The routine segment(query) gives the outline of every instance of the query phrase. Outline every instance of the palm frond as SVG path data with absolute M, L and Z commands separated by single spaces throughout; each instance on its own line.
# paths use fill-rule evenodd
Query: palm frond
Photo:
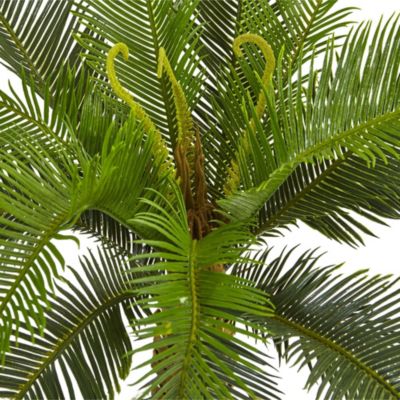
M 19 343 L 11 346 L 4 365 L 0 370 L 0 397 L 23 399 L 52 398 L 75 398 L 77 394 L 74 380 L 84 398 L 113 398 L 115 391 L 120 391 L 120 379 L 124 379 L 129 375 L 131 364 L 131 357 L 125 354 L 132 349 L 128 328 L 122 315 L 133 317 L 133 304 L 132 295 L 126 292 L 133 287 L 127 282 L 134 276 L 127 271 L 132 266 L 125 257 L 112 248 L 104 248 L 81 258 L 81 270 L 75 266 L 68 269 L 69 277 L 62 283 L 56 283 L 56 295 L 49 293 L 50 310 L 45 313 L 46 327 L 41 335 L 36 335 L 32 344 L 28 326 L 22 324 L 19 334 Z
M 2 190 L 0 194 L 1 224 L 1 270 L 0 307 L 2 330 L 1 344 L 2 356 L 9 347 L 11 337 L 17 335 L 21 321 L 25 322 L 32 334 L 42 331 L 45 325 L 44 312 L 47 308 L 45 286 L 52 287 L 53 277 L 58 276 L 59 266 L 63 264 L 63 258 L 51 241 L 62 230 L 71 227 L 85 210 L 95 209 L 107 214 L 123 225 L 141 209 L 138 200 L 148 185 L 169 191 L 169 183 L 160 172 L 160 162 L 156 163 L 151 156 L 152 140 L 144 137 L 140 126 L 131 117 L 124 126 L 111 138 L 113 132 L 110 128 L 104 141 L 101 155 L 97 154 L 92 159 L 73 139 L 68 145 L 60 140 L 54 133 L 46 135 L 47 131 L 41 131 L 40 135 L 33 136 L 29 130 L 10 129 L 2 132 L 0 139 L 1 165 L 0 171 Z M 132 176 L 131 171 L 136 171 L 138 175 Z
M 158 337 L 153 343 L 143 346 L 139 350 L 151 349 L 156 350 L 156 355 L 141 365 L 151 365 L 153 369 L 140 380 L 145 382 L 146 390 L 143 397 L 152 392 L 152 399 L 165 398 L 246 398 L 256 396 L 260 398 L 277 398 L 278 392 L 274 384 L 273 376 L 261 369 L 266 360 L 250 345 L 244 340 L 233 336 L 237 333 L 254 336 L 237 325 L 244 321 L 243 316 L 265 315 L 273 311 L 271 304 L 264 298 L 260 303 L 259 292 L 252 287 L 250 282 L 223 273 L 210 271 L 212 266 L 231 263 L 239 257 L 243 247 L 247 247 L 253 240 L 241 225 L 223 225 L 199 241 L 193 240 L 190 235 L 183 198 L 175 190 L 178 197 L 178 207 L 173 207 L 166 198 L 163 205 L 145 201 L 154 208 L 145 213 L 138 214 L 132 223 L 146 226 L 152 234 L 143 242 L 158 249 L 151 255 L 160 259 L 154 265 L 139 268 L 139 272 L 158 272 L 149 276 L 133 280 L 133 285 L 143 284 L 142 288 L 135 291 L 136 295 L 147 294 L 151 296 L 137 303 L 145 309 L 160 311 L 134 324 L 141 327 L 137 334 L 139 339 Z M 133 259 L 142 259 L 149 256 L 143 255 Z M 155 372 L 157 377 L 148 381 Z
M 0 346 L 2 357 L 9 346 L 9 338 L 16 333 L 21 321 L 25 321 L 31 334 L 42 330 L 45 324 L 44 311 L 47 307 L 45 286 L 52 287 L 51 276 L 57 276 L 60 268 L 64 263 L 62 255 L 50 241 L 70 219 L 72 185 L 59 165 L 45 149 L 36 143 L 33 136 L 24 137 L 24 133 L 17 130 L 2 132 L 0 139 L 0 177 L 2 188 L 0 193 L 1 225 L 1 284 L 0 293 L 1 336 Z M 71 166 L 67 161 L 64 166 L 71 170 Z M 55 146 L 63 154 L 59 146 Z M 48 145 L 53 147 L 50 140 Z
M 384 218 L 399 218 L 400 202 L 400 178 L 399 174 L 400 168 L 399 161 L 387 153 L 388 165 L 378 158 L 374 168 L 368 168 L 364 161 L 353 154 L 345 154 L 343 158 L 332 161 L 326 160 L 314 165 L 306 164 L 299 165 L 287 180 L 266 203 L 260 214 L 258 232 L 274 233 L 278 229 L 299 219 L 330 238 L 352 245 L 363 243 L 362 233 L 373 235 L 371 231 L 354 217 L 349 212 L 358 214 L 374 222 L 385 224 Z
M 71 141 L 70 129 L 75 129 L 80 125 L 79 121 L 84 99 L 90 92 L 91 96 L 94 88 L 90 82 L 87 72 L 82 68 L 79 73 L 67 66 L 60 69 L 57 73 L 58 78 L 53 83 L 57 89 L 52 94 L 50 81 L 45 82 L 40 90 L 34 80 L 33 75 L 21 73 L 21 80 L 23 96 L 19 95 L 10 84 L 10 95 L 0 90 L 0 132 L 10 129 L 20 129 L 28 132 L 37 139 L 43 130 L 43 140 L 46 141 L 49 134 L 56 136 L 66 142 Z M 39 92 L 44 98 L 40 98 Z
M 293 250 L 282 254 L 278 258 L 271 260 L 267 251 L 260 255 L 256 264 L 236 266 L 235 272 L 238 276 L 257 282 L 257 287 L 271 294 L 271 299 L 276 307 L 274 316 L 263 319 L 265 326 L 274 333 L 275 340 L 280 356 L 301 368 L 309 365 L 310 371 L 306 386 L 310 388 L 318 384 L 317 398 L 328 399 L 397 399 L 400 395 L 400 313 L 398 305 L 400 293 L 399 280 L 379 275 L 370 277 L 362 270 L 344 277 L 336 273 L 338 266 L 316 267 L 320 257 L 315 255 L 315 251 L 306 252 L 292 264 L 290 256 Z M 266 264 L 264 269 L 258 261 Z
M 269 107 L 270 121 L 264 129 L 261 120 L 256 128 L 257 132 L 250 135 L 252 152 L 250 157 L 242 161 L 242 170 L 248 171 L 250 185 L 257 188 L 235 194 L 229 199 L 221 201 L 222 208 L 233 213 L 236 206 L 242 217 L 249 217 L 259 209 L 261 204 L 268 200 L 302 162 L 319 162 L 326 160 L 337 160 L 344 157 L 349 152 L 360 160 L 364 160 L 367 165 L 374 168 L 379 157 L 386 164 L 389 160 L 387 154 L 396 159 L 398 158 L 399 135 L 398 123 L 400 113 L 397 87 L 399 72 L 398 67 L 400 34 L 398 18 L 376 28 L 366 61 L 365 54 L 370 29 L 369 25 L 362 26 L 349 35 L 337 62 L 339 67 L 332 73 L 334 57 L 333 48 L 328 51 L 318 80 L 312 66 L 307 87 L 303 91 L 300 69 L 297 82 L 298 88 L 295 102 L 287 104 L 276 111 L 274 99 L 269 95 Z M 278 96 L 279 104 L 284 104 L 283 99 L 293 91 L 293 83 L 284 89 L 282 81 L 282 60 L 278 69 Z M 380 46 L 384 41 L 387 46 Z M 272 149 L 269 141 L 273 141 Z M 263 153 L 257 150 L 263 148 Z
M 0 57 L 4 65 L 17 75 L 20 75 L 22 70 L 25 74 L 31 74 L 40 94 L 48 83 L 54 91 L 54 84 L 62 67 L 68 65 L 78 67 L 80 63 L 79 53 L 83 50 L 73 39 L 71 32 L 78 30 L 79 24 L 77 18 L 71 15 L 73 4 L 71 0 L 51 2 L 42 0 L 24 2 L 17 0 L 1 0 L 0 5 Z

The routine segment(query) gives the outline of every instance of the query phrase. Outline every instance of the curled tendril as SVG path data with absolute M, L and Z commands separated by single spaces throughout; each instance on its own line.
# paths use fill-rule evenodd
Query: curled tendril
M 154 150 L 156 158 L 167 159 L 168 157 L 168 150 L 159 132 L 151 119 L 141 105 L 135 101 L 133 97 L 121 84 L 116 76 L 115 65 L 115 59 L 120 52 L 124 59 L 128 61 L 129 53 L 128 46 L 124 43 L 121 42 L 116 44 L 109 50 L 106 62 L 106 70 L 110 83 L 110 84 L 116 95 L 128 104 L 137 119 L 143 122 L 144 129 L 154 139 Z
M 271 81 L 275 67 L 275 57 L 273 51 L 271 47 L 265 39 L 260 36 L 255 34 L 247 33 L 248 34 L 243 34 L 235 38 L 233 42 L 233 51 L 237 57 L 243 57 L 243 53 L 240 46 L 245 43 L 253 43 L 257 45 L 262 52 L 265 59 L 265 65 L 262 78 L 262 82 L 264 86 L 267 86 Z M 259 118 L 261 117 L 265 109 L 266 103 L 265 95 L 263 90 L 261 90 L 258 99 L 256 107 L 256 113 Z
M 194 138 L 194 128 L 188 104 L 182 88 L 175 76 L 168 59 L 164 48 L 160 48 L 159 53 L 157 74 L 160 79 L 162 76 L 164 70 L 167 74 L 172 87 L 173 94 L 176 110 L 176 114 L 178 125 L 178 138 L 177 143 L 186 142 L 192 142 Z
M 125 43 L 120 42 L 116 44 L 109 50 L 107 58 L 106 67 L 107 74 L 109 78 L 110 84 L 116 95 L 126 102 L 130 107 L 134 113 L 137 118 L 143 122 L 146 130 L 156 130 L 154 125 L 150 118 L 141 106 L 141 105 L 136 102 L 133 97 L 120 83 L 116 75 L 115 66 L 115 59 L 120 52 L 124 59 L 128 61 L 129 53 L 129 49 Z
M 260 36 L 255 34 L 247 33 L 239 36 L 234 39 L 232 47 L 235 55 L 240 58 L 244 56 L 240 46 L 245 43 L 253 43 L 257 45 L 262 52 L 265 59 L 265 65 L 262 78 L 262 83 L 264 87 L 270 85 L 275 67 L 275 57 L 272 49 L 268 42 Z M 231 194 L 239 188 L 240 180 L 240 175 L 239 150 L 236 153 L 236 160 L 232 160 L 229 168 L 226 182 L 224 186 L 224 191 L 225 195 Z M 266 99 L 264 91 L 261 88 L 255 109 L 257 117 L 261 118 L 264 112 L 266 105 Z M 245 131 L 240 138 L 239 148 L 242 155 L 249 152 L 249 144 L 247 134 Z M 250 122 L 250 129 L 254 129 L 255 123 L 253 118 Z

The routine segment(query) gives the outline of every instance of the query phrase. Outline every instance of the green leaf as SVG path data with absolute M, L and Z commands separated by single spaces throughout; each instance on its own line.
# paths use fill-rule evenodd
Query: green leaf
M 353 154 L 349 153 L 339 160 L 321 162 L 316 165 L 304 164 L 299 165 L 287 180 L 266 203 L 260 214 L 260 223 L 259 232 L 274 233 L 278 228 L 294 222 L 299 219 L 308 224 L 325 235 L 338 241 L 353 245 L 363 242 L 362 233 L 374 234 L 358 221 L 356 215 L 352 215 L 349 211 L 360 215 L 374 222 L 386 224 L 383 218 L 399 218 L 400 182 L 400 166 L 398 160 L 387 154 L 388 164 L 377 158 L 375 168 L 368 168 L 363 160 Z
M 60 231 L 70 217 L 72 190 L 71 182 L 65 176 L 65 169 L 71 168 L 70 164 L 66 163 L 64 171 L 45 149 L 38 144 L 32 136 L 27 139 L 22 132 L 11 130 L 0 135 L 0 179 L 2 186 L 0 194 L 1 223 L 0 278 L 2 282 L 0 293 L 0 308 L 2 333 L 0 346 L 2 357 L 8 348 L 10 336 L 16 333 L 21 321 L 26 321 L 28 330 L 33 334 L 37 329 L 42 330 L 45 324 L 43 313 L 47 306 L 46 301 L 45 284 L 51 285 L 51 277 L 58 274 L 62 259 L 50 243 L 51 238 Z M 54 143 L 58 153 L 62 154 L 62 147 Z
M 31 334 L 42 331 L 45 326 L 44 312 L 48 306 L 45 286 L 52 287 L 53 278 L 58 276 L 61 258 L 49 241 L 61 231 L 71 227 L 83 212 L 89 209 L 97 209 L 124 224 L 140 210 L 139 197 L 144 195 L 144 187 L 154 185 L 169 191 L 168 181 L 160 172 L 160 163 L 153 162 L 151 155 L 152 140 L 144 137 L 140 127 L 131 117 L 110 142 L 103 146 L 101 158 L 98 154 L 92 158 L 81 148 L 71 132 L 72 140 L 68 143 L 62 141 L 45 125 L 34 137 L 31 131 L 14 128 L 3 131 L 0 137 L 1 168 L 0 173 L 2 188 L 0 193 L 1 225 L 1 245 L 0 254 L 2 266 L 0 273 L 2 284 L 0 290 L 0 307 L 2 334 L 0 343 L 1 355 L 9 349 L 10 341 L 18 333 L 21 322 L 25 322 Z M 131 171 L 136 171 L 139 175 L 132 176 Z

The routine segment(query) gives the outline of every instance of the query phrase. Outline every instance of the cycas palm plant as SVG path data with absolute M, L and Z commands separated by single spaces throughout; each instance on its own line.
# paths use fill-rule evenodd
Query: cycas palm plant
M 133 367 L 148 366 L 148 372 L 140 378 L 143 398 L 162 399 L 280 399 L 277 374 L 268 361 L 268 345 L 275 345 L 280 358 L 309 370 L 307 387 L 318 386 L 319 399 L 400 399 L 400 294 L 396 279 L 359 272 L 346 276 L 338 274 L 338 266 L 323 267 L 315 250 L 308 250 L 295 262 L 289 249 L 274 260 L 268 247 L 269 237 L 283 234 L 289 225 L 301 220 L 327 237 L 355 247 L 362 243 L 362 234 L 374 234 L 356 218 L 384 223 L 384 218 L 400 218 L 400 23 L 397 15 L 373 28 L 369 23 L 351 26 L 347 34 L 335 38 L 334 32 L 349 25 L 351 8 L 339 8 L 336 0 L 86 0 L 42 1 L 0 0 L 0 55 L 2 64 L 21 78 L 22 94 L 12 89 L 0 93 L 0 234 L 0 397 L 49 399 L 113 397 Z M 66 269 L 58 240 L 78 240 L 82 232 L 98 238 L 98 249 Z M 151 349 L 153 356 L 139 365 L 131 365 L 133 353 Z M 261 244 L 268 250 L 256 252 Z

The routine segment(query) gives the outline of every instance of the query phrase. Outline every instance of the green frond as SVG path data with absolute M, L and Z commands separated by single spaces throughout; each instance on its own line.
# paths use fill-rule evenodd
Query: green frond
M 40 0 L 32 2 L 27 2 L 16 0 L 1 0 L 0 5 L 0 56 L 2 64 L 19 76 L 22 70 L 25 74 L 31 74 L 34 82 L 39 91 L 43 95 L 43 91 L 46 85 L 50 84 L 53 94 L 58 93 L 55 89 L 55 82 L 62 67 L 66 65 L 75 66 L 79 69 L 80 61 L 79 54 L 82 50 L 71 35 L 71 31 L 77 31 L 79 26 L 77 18 L 72 16 L 73 4 L 71 0 L 51 2 Z
M 268 252 L 261 254 L 259 260 L 266 264 L 265 269 L 258 264 L 238 266 L 235 271 L 238 276 L 257 282 L 257 287 L 270 294 L 276 309 L 273 317 L 264 319 L 265 327 L 274 333 L 276 345 L 281 356 L 300 368 L 308 366 L 310 369 L 306 387 L 310 388 L 318 384 L 317 398 L 328 399 L 397 399 L 400 395 L 400 355 L 399 280 L 384 276 L 368 277 L 365 271 L 359 271 L 345 277 L 336 273 L 337 267 L 316 267 L 319 258 L 312 252 L 306 252 L 292 265 L 290 259 L 291 250 L 270 261 Z
M 4 351 L 8 350 L 10 335 L 16 335 L 21 322 L 25 322 L 31 334 L 42 331 L 45 325 L 44 312 L 48 305 L 45 287 L 53 287 L 51 276 L 57 276 L 64 263 L 62 256 L 51 241 L 71 218 L 70 214 L 72 186 L 61 167 L 44 148 L 38 145 L 33 136 L 25 137 L 26 132 L 12 131 L 2 132 L 0 139 L 0 177 L 2 188 L 0 195 L 0 207 L 3 211 L 1 218 L 1 246 L 0 255 L 2 284 L 0 290 L 1 337 L 0 348 L 1 358 L 4 362 Z M 63 147 L 58 146 L 61 155 Z M 72 169 L 67 163 L 64 167 Z
M 275 57 L 272 48 L 264 38 L 260 36 L 255 34 L 248 33 L 246 34 L 242 34 L 234 39 L 232 47 L 233 47 L 234 54 L 238 57 L 243 57 L 244 55 L 240 47 L 242 45 L 245 43 L 253 43 L 257 45 L 260 49 L 265 59 L 265 65 L 261 81 L 264 87 L 267 87 L 271 81 L 275 68 Z M 264 112 L 266 104 L 266 100 L 265 96 L 264 91 L 260 91 L 257 103 L 255 107 L 257 117 L 261 118 Z
M 189 106 L 187 102 L 186 97 L 180 84 L 176 78 L 166 54 L 165 49 L 161 47 L 159 51 L 157 75 L 160 80 L 165 70 L 171 84 L 173 93 L 176 112 L 176 116 L 178 125 L 178 131 L 177 144 L 183 143 L 185 147 L 187 142 L 191 143 L 194 139 L 195 136 L 193 123 Z
M 168 149 L 159 132 L 150 118 L 139 103 L 137 103 L 129 93 L 121 85 L 116 75 L 114 64 L 114 60 L 120 52 L 122 54 L 125 60 L 128 60 L 129 50 L 125 43 L 116 43 L 109 51 L 106 63 L 106 71 L 112 88 L 117 96 L 126 102 L 130 107 L 136 118 L 143 123 L 143 127 L 148 134 L 151 135 L 154 142 L 153 149 L 156 160 L 167 161 L 168 157 Z M 174 172 L 171 166 L 170 172 L 173 174 Z
M 371 231 L 357 220 L 357 214 L 362 216 L 374 222 L 385 224 L 384 218 L 399 218 L 400 190 L 400 162 L 387 153 L 388 165 L 378 158 L 374 168 L 368 168 L 363 160 L 351 153 L 346 153 L 343 158 L 331 161 L 327 160 L 314 165 L 306 164 L 299 165 L 286 181 L 265 204 L 260 214 L 258 232 L 273 233 L 278 228 L 293 223 L 299 219 L 325 235 L 338 241 L 353 245 L 363 242 L 362 233 L 373 235 Z
M 2 328 L 1 349 L 2 357 L 9 346 L 11 337 L 17 335 L 21 321 L 26 323 L 32 334 L 45 328 L 44 312 L 47 308 L 45 286 L 52 287 L 53 278 L 58 276 L 63 259 L 51 241 L 60 231 L 72 227 L 84 211 L 95 209 L 106 213 L 123 225 L 128 225 L 128 220 L 141 210 L 138 199 L 145 194 L 145 188 L 153 185 L 169 194 L 169 181 L 159 173 L 161 166 L 152 156 L 153 143 L 150 138 L 145 138 L 142 127 L 131 117 L 112 139 L 110 129 L 104 141 L 102 152 L 92 158 L 79 148 L 76 141 L 67 144 L 60 141 L 55 134 L 48 135 L 44 132 L 35 137 L 28 131 L 11 130 L 2 132 L 0 139 L 1 166 L 0 173 L 2 188 L 0 195 L 0 207 L 3 212 L 2 218 L 1 259 L 1 279 L 4 283 L 0 290 L 0 308 Z M 31 304 L 26 310 L 25 300 Z M 136 171 L 137 175 L 132 176 L 131 171 Z
M 121 85 L 116 75 L 114 63 L 115 58 L 116 58 L 120 52 L 126 62 L 129 57 L 129 50 L 125 43 L 116 43 L 109 51 L 107 56 L 106 67 L 106 71 L 112 88 L 117 96 L 126 102 L 134 113 L 135 117 L 141 121 L 143 121 L 144 127 L 147 131 L 155 131 L 156 129 L 153 123 L 147 114 L 139 104 L 135 102 L 132 95 L 128 93 L 126 89 Z
M 400 112 L 398 94 L 396 90 L 398 71 L 392 69 L 392 65 L 398 65 L 400 34 L 398 19 L 377 28 L 366 61 L 365 54 L 370 29 L 368 25 L 362 26 L 349 35 L 337 62 L 339 67 L 332 73 L 334 53 L 332 48 L 327 52 L 320 76 L 314 73 L 312 64 L 307 87 L 302 89 L 301 70 L 298 70 L 298 81 L 285 86 L 282 80 L 282 63 L 280 58 L 278 68 L 278 91 L 277 100 L 281 106 L 277 112 L 274 99 L 266 93 L 270 117 L 266 127 L 258 123 L 258 134 L 254 140 L 253 162 L 246 167 L 252 173 L 251 180 L 256 188 L 235 195 L 220 202 L 225 211 L 234 212 L 234 208 L 243 203 L 244 209 L 239 206 L 241 216 L 249 219 L 275 192 L 288 178 L 299 165 L 304 162 L 319 163 L 326 159 L 334 161 L 345 157 L 347 152 L 366 162 L 367 166 L 374 167 L 378 159 L 388 163 L 387 153 L 394 158 L 398 158 L 399 135 L 398 124 Z M 259 148 L 268 149 L 268 141 L 264 138 L 266 129 L 274 140 L 271 150 L 263 154 L 255 151 Z M 291 97 L 292 89 L 297 85 L 296 102 L 284 104 L 283 98 Z M 386 41 L 386 47 L 380 46 Z
M 78 392 L 73 384 L 74 379 L 83 398 L 113 398 L 116 391 L 120 391 L 120 380 L 126 378 L 130 371 L 131 357 L 125 355 L 132 347 L 128 329 L 123 316 L 133 317 L 133 304 L 132 295 L 126 292 L 133 287 L 128 282 L 132 275 L 127 271 L 132 266 L 126 258 L 109 246 L 81 258 L 81 270 L 77 270 L 76 266 L 67 270 L 70 276 L 62 284 L 56 283 L 56 296 L 53 292 L 48 294 L 50 310 L 45 313 L 46 327 L 41 335 L 35 335 L 32 344 L 28 326 L 23 323 L 20 329 L 18 345 L 12 345 L 6 356 L 5 364 L 0 370 L 0 396 L 14 399 L 76 398 Z
M 278 393 L 271 375 L 260 368 L 266 361 L 250 344 L 234 335 L 240 333 L 260 339 L 261 335 L 255 336 L 239 327 L 247 314 L 250 319 L 255 316 L 271 315 L 273 308 L 270 302 L 264 298 L 260 299 L 260 294 L 249 281 L 218 272 L 211 272 L 210 267 L 216 264 L 229 264 L 238 259 L 242 250 L 250 245 L 253 240 L 247 229 L 240 224 L 220 226 L 198 242 L 190 237 L 184 202 L 177 190 L 178 206 L 173 206 L 165 199 L 164 204 L 146 203 L 153 207 L 149 212 L 138 214 L 133 223 L 146 226 L 154 233 L 143 242 L 157 248 L 152 256 L 160 259 L 154 265 L 139 267 L 139 271 L 157 273 L 133 280 L 134 285 L 144 285 L 133 293 L 137 295 L 150 294 L 138 304 L 145 309 L 160 311 L 135 323 L 134 327 L 140 327 L 137 333 L 139 339 L 156 337 L 155 341 L 142 347 L 138 351 L 149 349 L 156 351 L 153 358 L 143 363 L 152 367 L 151 371 L 142 378 L 146 386 L 145 396 L 151 392 L 153 399 L 162 398 L 242 398 L 255 397 L 268 399 L 277 398 Z M 155 380 L 147 381 L 152 373 L 157 373 Z M 137 260 L 148 258 L 145 254 L 133 258 Z
M 57 74 L 58 78 L 52 83 L 55 87 L 53 94 L 50 81 L 44 83 L 40 91 L 31 74 L 30 76 L 21 71 L 21 80 L 23 95 L 17 93 L 13 86 L 9 85 L 11 95 L 0 90 L 0 132 L 10 129 L 19 129 L 31 132 L 31 135 L 37 137 L 43 132 L 43 140 L 47 141 L 49 135 L 56 137 L 66 142 L 71 141 L 71 128 L 77 128 L 80 124 L 79 118 L 83 100 L 89 93 L 93 94 L 93 87 L 90 83 L 87 72 L 82 68 L 78 74 L 75 69 L 66 66 L 60 69 Z

